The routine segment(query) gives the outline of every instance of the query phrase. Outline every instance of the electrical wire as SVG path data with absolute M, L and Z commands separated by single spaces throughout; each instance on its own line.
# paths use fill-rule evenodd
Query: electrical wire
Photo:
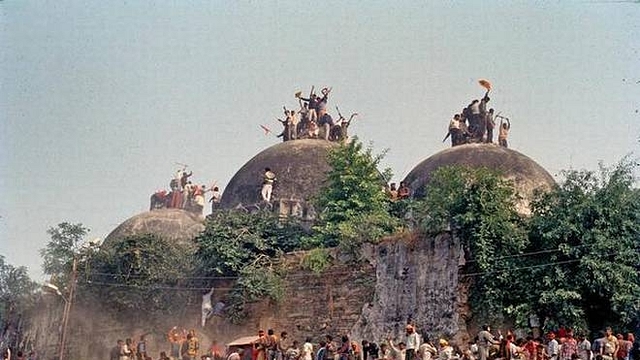
M 237 280 L 241 276 L 181 276 L 177 277 L 172 277 L 172 279 L 189 280 Z M 112 277 L 143 278 L 147 277 L 146 275 L 136 274 L 109 273 L 101 272 L 90 272 L 85 275 L 89 276 L 98 275 L 96 276 Z M 335 270 L 333 271 L 327 271 L 322 273 L 322 275 L 343 274 L 351 271 L 343 270 Z M 309 274 L 291 274 L 286 276 L 286 278 L 305 278 L 309 276 Z
M 91 280 L 87 280 L 83 282 L 88 285 L 97 286 L 122 287 L 155 290 L 166 290 L 189 291 L 200 291 L 211 290 L 211 287 L 170 286 L 154 285 L 142 285 L 122 283 L 109 283 Z M 527 270 L 551 266 L 569 264 L 579 262 L 583 259 L 571 259 L 573 260 L 558 261 L 526 266 L 491 270 L 482 272 L 466 273 L 458 273 L 458 278 L 463 278 L 485 276 L 500 273 Z M 331 284 L 305 287 L 305 290 L 324 289 Z M 218 290 L 231 290 L 234 288 L 230 288 L 215 288 Z M 301 277 L 308 277 L 312 275 L 301 274 Z M 340 274 L 350 274 L 350 272 L 344 271 Z M 616 254 L 614 253 L 603 256 L 611 256 Z M 292 287 L 284 287 L 288 289 Z M 337 274 L 339 272 L 333 272 Z
M 493 258 L 493 260 L 498 260 L 521 257 L 538 255 L 548 253 L 560 252 L 562 249 L 557 248 L 555 249 L 546 249 L 529 252 L 507 255 Z M 235 280 L 239 278 L 239 276 L 181 276 L 179 277 L 173 277 L 173 279 L 190 280 Z M 120 277 L 125 275 L 120 273 L 96 272 L 91 272 L 86 275 L 89 276 L 95 275 L 109 277 Z M 324 275 L 341 274 L 345 271 L 329 271 L 321 273 Z M 306 274 L 292 274 L 286 276 L 295 278 L 299 277 L 303 278 L 309 276 Z M 135 274 L 126 275 L 129 278 L 142 278 L 146 277 L 145 275 Z M 590 244 L 579 245 L 571 246 L 570 249 L 576 249 L 591 246 Z M 473 263 L 478 261 L 474 259 L 470 259 L 465 261 L 468 263 Z

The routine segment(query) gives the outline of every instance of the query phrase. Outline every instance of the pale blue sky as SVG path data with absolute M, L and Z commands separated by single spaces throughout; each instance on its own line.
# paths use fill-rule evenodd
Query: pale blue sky
M 361 115 L 350 129 L 366 142 L 372 141 L 376 150 L 390 149 L 385 161 L 399 180 L 423 159 L 449 146 L 441 143 L 450 116 L 483 92 L 476 80 L 485 77 L 493 82 L 492 106 L 512 118 L 511 146 L 536 160 L 552 174 L 567 168 L 596 168 L 599 160 L 609 165 L 640 149 L 640 4 L 636 2 L 561 1 L 549 2 L 468 1 L 464 2 L 354 1 L 51 1 L 7 0 L 0 2 L 0 250 L 11 264 L 28 266 L 32 275 L 39 278 L 41 261 L 37 251 L 49 241 L 46 229 L 63 221 L 80 222 L 92 229 L 90 238 L 106 236 L 118 223 L 147 209 L 149 194 L 166 187 L 178 161 L 191 165 L 196 183 L 216 180 L 224 187 L 236 170 L 260 150 L 277 143 L 277 139 L 263 136 L 259 123 L 280 130 L 274 118 L 281 115 L 281 105 L 296 106 L 293 95 L 298 89 L 307 93 L 311 85 L 333 87 L 330 108 L 339 105 L 344 113 L 358 111 Z

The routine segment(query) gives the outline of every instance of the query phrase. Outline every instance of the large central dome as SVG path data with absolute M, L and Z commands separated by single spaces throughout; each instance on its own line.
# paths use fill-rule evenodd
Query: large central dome
M 407 175 L 404 181 L 413 191 L 413 196 L 419 198 L 425 196 L 425 187 L 429 182 L 434 171 L 443 166 L 454 165 L 460 165 L 475 168 L 485 167 L 501 172 L 506 179 L 513 180 L 517 192 L 521 197 L 521 201 L 517 203 L 517 208 L 520 213 L 530 213 L 529 204 L 536 190 L 549 190 L 555 185 L 555 181 L 547 171 L 530 158 L 516 151 L 492 144 L 467 144 L 453 147 L 442 151 L 422 161 Z
M 323 140 L 308 139 L 288 141 L 272 146 L 259 153 L 250 160 L 235 174 L 226 187 L 221 200 L 222 207 L 231 208 L 241 205 L 246 206 L 262 202 L 260 193 L 265 168 L 269 168 L 275 173 L 277 180 L 273 190 L 272 202 L 286 201 L 290 200 L 304 202 L 308 201 L 316 195 L 326 179 L 326 175 L 330 168 L 327 159 L 328 150 L 338 145 L 336 143 Z

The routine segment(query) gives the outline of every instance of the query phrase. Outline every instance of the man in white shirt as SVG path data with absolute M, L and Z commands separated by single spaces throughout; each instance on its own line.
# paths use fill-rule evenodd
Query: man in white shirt
M 591 344 L 582 333 L 581 335 L 578 335 L 578 352 L 577 352 L 580 359 L 581 360 L 591 360 L 592 357 Z
M 547 337 L 548 337 L 549 341 L 547 345 L 547 355 L 549 359 L 550 360 L 556 360 L 558 359 L 559 349 L 559 344 L 557 340 L 555 339 L 555 335 L 553 332 L 549 333 Z
M 419 347 L 419 339 L 418 335 L 415 330 L 415 329 L 412 325 L 408 324 L 406 327 L 406 360 L 416 360 L 416 353 Z
M 276 175 L 272 172 L 270 168 L 266 167 L 263 179 L 262 189 L 261 191 L 262 199 L 267 202 L 270 202 L 274 184 L 276 180 Z
M 313 340 L 309 337 L 307 337 L 304 344 L 303 344 L 301 360 L 312 360 L 313 356 L 313 346 L 311 342 Z

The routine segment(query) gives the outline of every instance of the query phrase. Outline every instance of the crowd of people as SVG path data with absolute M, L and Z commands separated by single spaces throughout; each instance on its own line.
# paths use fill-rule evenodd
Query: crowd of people
M 200 348 L 200 342 L 194 329 L 187 331 L 176 326 L 167 333 L 168 351 L 160 351 L 157 360 L 195 360 L 212 359 L 214 358 L 211 354 L 216 354 L 215 359 L 222 359 L 224 349 L 214 342 L 208 349 L 204 350 Z M 109 359 L 112 360 L 152 360 L 153 358 L 147 347 L 146 335 L 141 335 L 139 341 L 136 341 L 131 338 L 124 340 L 117 340 L 116 345 L 111 349 Z
M 633 333 L 615 335 L 609 327 L 591 342 L 584 334 L 578 334 L 562 328 L 554 332 L 549 332 L 544 339 L 530 335 L 524 338 L 517 338 L 513 331 L 507 331 L 505 335 L 492 333 L 490 327 L 485 325 L 472 342 L 465 344 L 450 344 L 449 340 L 440 337 L 434 344 L 425 334 L 421 336 L 413 325 L 408 324 L 402 339 L 387 338 L 378 343 L 365 340 L 359 342 L 353 341 L 346 334 L 336 338 L 328 334 L 315 343 L 311 337 L 305 338 L 304 342 L 291 339 L 285 330 L 278 336 L 273 329 L 259 331 L 257 337 L 251 342 L 233 345 L 225 348 L 214 341 L 210 347 L 202 348 L 194 330 L 187 332 L 174 327 L 168 334 L 169 352 L 162 351 L 157 359 L 162 360 L 361 360 L 541 360 L 640 360 L 640 343 L 636 342 Z M 137 344 L 128 339 L 124 341 L 119 340 L 117 346 L 112 351 L 110 360 L 144 360 L 151 359 L 146 350 L 146 344 L 143 335 Z
M 276 118 L 283 126 L 283 131 L 276 137 L 281 137 L 284 142 L 299 139 L 322 139 L 330 141 L 342 141 L 348 139 L 348 129 L 353 119 L 359 114 L 353 113 L 347 120 L 341 113 L 337 106 L 336 109 L 339 118 L 335 119 L 327 112 L 327 105 L 331 89 L 326 87 L 321 90 L 321 96 L 314 92 L 315 87 L 312 88 L 307 99 L 303 97 L 301 92 L 297 92 L 295 96 L 298 101 L 299 106 L 299 110 L 288 109 L 283 105 L 284 115 L 284 119 Z
M 377 344 L 364 339 L 360 343 L 350 340 L 349 336 L 343 335 L 337 342 L 329 334 L 316 344 L 309 337 L 302 343 L 290 339 L 285 331 L 278 338 L 272 329 L 267 332 L 259 331 L 257 340 L 253 342 L 251 348 L 229 348 L 227 354 L 227 360 L 414 360 L 485 360 L 489 359 L 498 360 L 640 360 L 640 343 L 636 342 L 633 333 L 614 335 L 612 328 L 607 328 L 591 343 L 584 334 L 576 334 L 572 331 L 561 328 L 557 331 L 547 333 L 546 339 L 534 338 L 531 334 L 524 338 L 517 338 L 513 331 L 507 331 L 506 336 L 494 335 L 486 324 L 471 343 L 451 345 L 447 339 L 441 338 L 434 345 L 426 335 L 420 336 L 413 325 L 409 324 L 405 329 L 405 336 L 397 342 L 390 337 Z
M 509 329 L 504 336 L 501 331 L 494 333 L 488 325 L 484 325 L 472 341 L 466 344 L 455 344 L 443 337 L 433 342 L 424 331 L 421 335 L 413 324 L 406 324 L 404 336 L 399 339 L 388 337 L 377 342 L 370 341 L 365 339 L 359 342 L 353 341 L 347 334 L 336 337 L 328 334 L 317 340 L 307 336 L 303 342 L 291 338 L 285 330 L 278 336 L 273 329 L 259 330 L 256 336 L 244 342 L 232 342 L 227 347 L 214 340 L 207 346 L 203 346 L 194 329 L 186 330 L 175 326 L 167 332 L 165 349 L 153 349 L 157 357 L 152 356 L 144 333 L 137 341 L 132 338 L 117 341 L 108 354 L 110 360 L 313 360 L 640 360 L 640 342 L 636 341 L 633 333 L 616 333 L 608 327 L 591 340 L 583 333 L 578 333 L 562 327 L 542 337 L 536 329 L 525 336 L 518 337 L 515 331 Z M 39 356 L 33 351 L 28 354 L 18 351 L 13 354 L 8 348 L 2 352 L 2 360 L 37 360 Z
M 554 332 L 548 332 L 545 339 L 531 335 L 524 338 L 518 338 L 511 332 L 507 332 L 506 337 L 495 337 L 485 325 L 478 335 L 475 343 L 470 346 L 470 359 L 485 360 L 491 358 L 529 360 L 640 360 L 640 344 L 635 341 L 634 333 L 620 334 L 615 335 L 610 327 L 603 331 L 591 342 L 585 333 L 575 333 L 571 330 L 561 328 Z M 476 350 L 475 354 L 472 350 Z
M 205 194 L 211 191 L 211 197 L 209 201 L 211 204 L 212 212 L 216 210 L 219 206 L 221 198 L 221 192 L 218 186 L 214 184 L 208 188 L 204 185 L 199 185 L 193 184 L 190 178 L 193 174 L 190 170 L 187 174 L 186 167 L 180 168 L 170 182 L 170 191 L 160 190 L 151 195 L 150 202 L 150 211 L 159 209 L 168 208 L 184 209 L 201 215 L 205 205 Z
M 486 81 L 480 83 L 485 85 L 487 90 L 481 100 L 475 99 L 463 109 L 461 113 L 455 114 L 449 123 L 448 131 L 443 141 L 450 137 L 452 147 L 470 143 L 494 143 L 494 130 L 496 126 L 496 120 L 500 120 L 498 127 L 498 144 L 504 147 L 508 147 L 508 142 L 507 140 L 511 125 L 509 118 L 496 114 L 493 108 L 486 109 L 490 99 L 489 95 L 490 89 L 490 84 Z

